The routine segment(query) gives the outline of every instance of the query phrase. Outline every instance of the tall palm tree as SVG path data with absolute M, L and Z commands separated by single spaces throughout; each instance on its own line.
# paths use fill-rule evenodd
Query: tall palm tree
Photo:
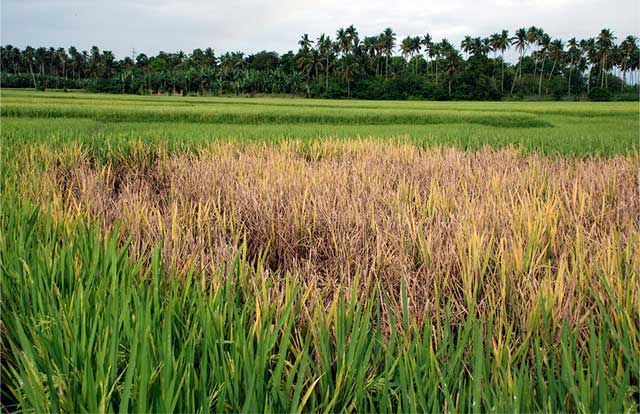
M 411 38 L 409 44 L 410 44 L 410 48 L 412 59 L 413 60 L 414 60 L 414 74 L 417 74 L 418 63 L 418 59 L 414 59 L 414 54 L 419 54 L 421 50 L 421 41 L 420 37 L 416 36 Z
M 45 72 L 45 66 L 47 58 L 47 52 L 46 48 L 42 47 L 40 47 L 35 50 L 35 54 L 34 56 L 37 64 L 39 68 L 40 74 L 44 76 Z
M 553 65 L 551 70 L 549 74 L 549 80 L 551 79 L 555 70 L 558 61 L 564 52 L 564 46 L 563 42 L 559 39 L 554 39 L 550 44 L 549 49 L 549 53 L 553 60 Z
M 490 38 L 482 38 L 481 41 L 481 46 L 482 54 L 486 56 L 487 55 L 493 51 L 493 47 L 492 49 Z
M 626 77 L 626 72 L 632 65 L 633 57 L 635 52 L 638 48 L 638 38 L 629 34 L 621 43 L 620 46 L 621 55 L 622 53 L 621 65 L 622 79 L 621 88 L 622 92 L 624 89 Z
M 400 48 L 402 54 L 405 58 L 411 54 L 411 44 L 410 46 L 411 38 L 408 36 L 401 41 Z
M 56 52 L 56 53 L 61 65 L 62 73 L 65 79 L 67 78 L 67 66 L 68 56 L 66 50 L 63 48 L 58 48 Z
M 343 71 L 343 77 L 347 83 L 347 87 L 348 97 L 351 97 L 351 90 L 350 85 L 355 76 L 359 71 L 360 67 L 358 63 L 351 54 L 345 57 L 345 63 Z
M 95 80 L 96 78 L 97 80 L 99 67 L 101 63 L 101 57 L 99 48 L 97 46 L 93 46 L 91 49 L 91 53 L 89 59 L 89 69 Z
M 103 52 L 101 62 L 104 76 L 108 79 L 112 77 L 113 73 L 113 66 L 115 58 L 115 57 L 111 51 L 106 50 L 104 51 Z
M 442 43 L 436 43 L 431 47 L 430 52 L 430 57 L 433 59 L 435 67 L 435 77 L 436 85 L 438 85 L 438 61 L 440 58 L 442 50 Z M 444 39 L 443 42 L 445 41 Z
M 567 44 L 568 48 L 567 52 L 570 60 L 569 66 L 568 83 L 568 95 L 572 94 L 571 93 L 571 89 L 572 73 L 576 57 L 580 58 L 578 56 L 580 49 L 578 43 L 575 37 L 574 37 L 569 40 Z
M 607 58 L 611 51 L 614 45 L 614 41 L 616 38 L 613 33 L 610 29 L 602 29 L 600 33 L 597 38 L 596 45 L 599 50 L 600 59 L 601 75 L 601 87 L 602 89 L 605 85 Z
M 538 52 L 539 43 L 543 33 L 544 33 L 542 29 L 535 26 L 531 26 L 526 30 L 527 42 L 528 44 L 535 47 L 535 51 L 532 52 Z M 535 53 L 534 66 L 534 76 L 537 72 L 538 54 Z
M 315 66 L 316 60 L 313 55 L 313 50 L 311 49 L 312 41 L 309 39 L 308 34 L 304 34 L 299 41 L 300 48 L 298 52 L 296 60 L 299 68 L 305 73 L 307 94 L 309 97 L 310 93 L 310 89 L 309 82 L 310 84 L 311 73 L 315 70 Z
M 520 28 L 515 32 L 515 36 L 511 39 L 516 50 L 519 54 L 518 66 L 515 73 L 511 88 L 511 94 L 513 94 L 514 89 L 516 81 L 518 77 L 519 72 L 521 77 L 521 67 L 523 58 L 528 46 L 527 30 L 524 28 Z
M 37 85 L 35 75 L 33 69 L 33 64 L 35 57 L 35 50 L 32 46 L 28 46 L 24 49 L 23 54 L 23 60 L 27 65 L 32 78 L 33 83 L 33 87 L 37 89 Z
M 325 93 L 329 92 L 328 91 L 328 82 L 330 66 L 330 60 L 333 53 L 332 42 L 330 37 L 324 34 L 321 34 L 316 43 L 318 47 L 320 53 L 324 58 L 325 80 Z
M 363 41 L 362 48 L 367 59 L 369 64 L 375 64 L 375 75 L 377 78 L 379 67 L 377 57 L 377 50 L 376 45 L 378 41 L 377 36 L 365 36 Z
M 420 37 L 413 37 L 407 36 L 402 40 L 400 48 L 402 53 L 405 58 L 408 56 L 411 58 L 408 61 L 409 64 L 413 58 L 415 53 L 420 51 L 421 46 L 420 45 Z M 417 59 L 414 63 L 414 72 L 417 73 Z
M 445 44 L 443 48 L 444 50 L 444 72 L 447 76 L 448 80 L 448 95 L 451 96 L 452 92 L 452 82 L 454 75 L 458 68 L 462 65 L 463 61 L 462 57 L 458 51 L 454 47 L 449 47 Z
M 385 79 L 388 79 L 389 59 L 395 47 L 396 35 L 390 27 L 387 27 L 380 36 L 383 41 L 385 56 Z
M 509 36 L 509 32 L 506 30 L 502 30 L 496 43 L 495 49 L 500 51 L 501 55 L 501 92 L 504 92 L 504 54 L 509 48 L 511 44 L 511 40 Z
M 308 52 L 312 44 L 312 42 L 309 38 L 308 34 L 305 33 L 298 42 L 303 52 Z
M 460 45 L 461 49 L 465 54 L 465 59 L 468 59 L 470 51 L 472 50 L 473 44 L 473 39 L 469 35 L 465 36 Z
M 427 70 L 428 72 L 429 56 L 429 51 L 433 44 L 431 34 L 427 34 L 422 37 L 421 42 L 421 43 L 424 48 L 427 66 Z
M 598 61 L 598 55 L 594 38 L 589 38 L 580 42 L 580 46 L 584 53 L 586 61 L 589 65 L 588 73 L 587 86 L 587 94 L 589 94 L 593 69 Z
M 544 66 L 546 59 L 548 55 L 549 47 L 551 43 L 551 39 L 549 35 L 545 33 L 542 33 L 539 39 L 538 43 L 540 48 L 538 53 L 542 55 L 542 60 L 540 77 L 539 84 L 539 95 L 541 95 L 542 80 L 544 72 Z
M 348 45 L 347 52 L 348 53 L 352 52 L 357 46 L 359 44 L 359 40 L 358 33 L 356 29 L 353 25 L 351 25 L 345 29 L 345 33 L 348 41 L 347 44 Z

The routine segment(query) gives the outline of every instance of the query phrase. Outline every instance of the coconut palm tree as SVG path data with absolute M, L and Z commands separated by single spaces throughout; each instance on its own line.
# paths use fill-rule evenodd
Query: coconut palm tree
M 47 58 L 47 52 L 46 48 L 42 47 L 40 47 L 35 50 L 34 57 L 37 64 L 38 65 L 40 74 L 44 76 L 44 70 Z
M 626 77 L 626 71 L 632 66 L 632 62 L 635 52 L 638 48 L 638 38 L 629 34 L 620 44 L 620 49 L 622 57 L 621 62 L 622 81 L 621 86 L 622 92 L 624 89 Z
M 537 55 L 539 43 L 543 33 L 544 33 L 542 29 L 535 26 L 532 26 L 527 29 L 526 33 L 527 41 L 528 45 L 535 47 L 535 50 L 532 51 L 532 55 L 535 55 L 534 64 L 534 70 L 533 74 L 535 75 L 537 73 L 538 53 Z
M 390 27 L 387 27 L 380 36 L 382 41 L 385 54 L 385 79 L 388 79 L 389 59 L 395 47 L 396 35 Z
M 306 82 L 307 95 L 310 96 L 310 89 L 309 85 L 312 71 L 317 70 L 316 62 L 317 60 L 313 53 L 315 50 L 311 49 L 312 43 L 307 34 L 304 34 L 298 43 L 300 48 L 297 55 L 296 61 L 298 66 L 303 72 L 305 74 Z
M 549 54 L 553 59 L 553 65 L 551 70 L 549 74 L 549 80 L 551 79 L 555 70 L 558 61 L 564 52 L 564 46 L 563 42 L 559 39 L 554 39 L 549 46 Z
M 545 33 L 542 33 L 539 39 L 538 44 L 540 48 L 539 50 L 539 54 L 542 55 L 542 60 L 540 77 L 539 84 L 539 95 L 541 95 L 542 80 L 544 72 L 544 64 L 545 64 L 551 42 L 551 39 L 549 35 Z
M 415 55 L 420 53 L 421 49 L 421 41 L 420 37 L 416 36 L 411 38 L 409 43 L 410 45 L 411 54 L 412 60 L 414 60 L 414 74 L 417 74 L 418 63 L 418 59 L 414 59 L 414 54 Z
M 23 62 L 28 66 L 32 79 L 33 83 L 33 87 L 37 89 L 37 85 L 35 75 L 33 69 L 33 65 L 35 58 L 35 50 L 32 46 L 28 46 L 24 49 L 23 54 Z
M 427 64 L 427 70 L 428 72 L 429 60 L 429 51 L 433 44 L 431 34 L 427 34 L 423 36 L 421 40 L 421 44 L 424 48 L 425 54 L 425 60 Z
M 594 38 L 589 38 L 580 42 L 581 49 L 583 50 L 585 57 L 585 62 L 588 63 L 589 68 L 588 71 L 587 90 L 587 94 L 589 94 L 593 69 L 598 61 L 598 55 Z
M 358 46 L 359 42 L 358 32 L 357 31 L 353 25 L 351 25 L 345 29 L 345 33 L 348 41 L 347 43 L 348 47 L 347 49 L 347 53 L 351 52 Z
M 408 36 L 401 41 L 400 48 L 401 53 L 405 58 L 410 55 L 411 51 L 411 45 L 410 47 L 411 38 Z
M 486 56 L 487 55 L 493 51 L 493 47 L 492 49 L 490 38 L 482 38 L 481 41 L 481 46 L 482 54 Z
M 568 48 L 567 52 L 570 60 L 569 66 L 568 83 L 568 95 L 572 94 L 571 93 L 571 89 L 572 73 L 576 56 L 579 60 L 580 49 L 577 41 L 575 37 L 574 37 L 569 40 L 567 44 Z
M 470 51 L 472 50 L 473 44 L 473 39 L 469 35 L 465 36 L 460 45 L 461 49 L 465 54 L 465 59 L 468 59 Z
M 308 34 L 305 33 L 298 42 L 299 46 L 300 44 L 301 51 L 306 52 L 308 52 L 313 42 L 310 40 Z
M 506 30 L 502 30 L 496 42 L 495 47 L 494 45 L 495 50 L 499 50 L 501 54 L 501 92 L 504 92 L 504 54 L 509 48 L 511 44 L 511 40 L 509 37 L 509 32 Z
M 438 85 L 438 61 L 440 58 L 442 51 L 442 42 L 440 43 L 435 43 L 430 49 L 429 53 L 431 58 L 433 59 L 435 68 L 435 77 L 436 85 Z M 443 42 L 446 40 L 445 38 Z
M 405 58 L 409 55 L 408 63 L 410 63 L 413 58 L 415 52 L 417 47 L 418 52 L 420 48 L 420 39 L 417 37 L 413 37 L 407 36 L 402 40 L 400 48 L 402 53 Z M 417 70 L 417 64 L 416 66 L 416 72 Z
M 329 92 L 328 91 L 328 82 L 330 66 L 330 60 L 333 54 L 333 50 L 331 38 L 325 34 L 321 34 L 316 43 L 320 54 L 323 56 L 324 60 L 323 64 L 325 72 L 325 93 Z
M 345 62 L 343 69 L 343 78 L 347 83 L 347 87 L 348 97 L 351 97 L 351 90 L 350 85 L 352 81 L 359 72 L 360 70 L 360 66 L 356 60 L 352 55 L 348 55 L 344 58 Z
M 521 67 L 524 54 L 528 48 L 527 31 L 525 28 L 520 28 L 515 32 L 515 36 L 511 39 L 514 46 L 519 54 L 518 66 L 516 70 L 512 84 L 511 90 L 511 94 L 513 94 L 514 89 L 516 81 L 518 77 L 519 72 L 521 77 Z
M 379 69 L 378 65 L 376 44 L 378 40 L 377 36 L 366 36 L 363 40 L 362 47 L 365 57 L 366 55 L 368 65 L 375 65 L 375 76 L 378 77 L 378 69 Z
M 440 46 L 444 60 L 444 72 L 448 79 L 448 95 L 451 96 L 452 92 L 452 81 L 455 73 L 462 64 L 464 62 L 460 53 L 444 38 L 440 45 Z
M 65 49 L 63 48 L 58 48 L 56 52 L 57 58 L 58 58 L 60 62 L 62 75 L 63 75 L 66 80 L 67 78 L 67 69 L 68 55 Z
M 495 33 L 490 36 L 490 37 L 486 39 L 489 48 L 493 53 L 493 64 L 494 68 L 493 73 L 493 80 L 495 84 L 496 71 L 495 68 L 497 61 L 497 54 L 499 49 L 500 35 L 499 33 Z
M 605 87 L 605 81 L 607 69 L 607 60 L 608 56 L 611 52 L 616 38 L 613 33 L 610 29 L 602 29 L 596 40 L 596 45 L 598 49 L 600 57 L 601 79 L 601 88 Z

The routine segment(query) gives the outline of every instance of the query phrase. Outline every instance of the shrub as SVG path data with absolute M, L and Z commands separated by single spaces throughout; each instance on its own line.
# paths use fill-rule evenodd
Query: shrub
M 588 96 L 591 101 L 610 101 L 611 99 L 611 93 L 607 89 L 596 87 L 597 88 L 592 88 L 589 93 Z

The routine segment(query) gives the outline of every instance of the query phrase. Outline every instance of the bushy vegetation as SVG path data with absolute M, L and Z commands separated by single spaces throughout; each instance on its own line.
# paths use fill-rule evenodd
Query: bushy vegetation
M 49 89 L 85 89 L 92 92 L 142 94 L 193 95 L 288 94 L 320 98 L 351 98 L 385 100 L 499 100 L 504 97 L 514 99 L 579 97 L 590 96 L 590 88 L 604 88 L 612 94 L 639 99 L 638 66 L 640 50 L 636 36 L 628 36 L 616 44 L 617 37 L 610 29 L 604 29 L 594 38 L 564 41 L 552 38 L 540 28 L 534 26 L 517 30 L 512 37 L 506 29 L 485 38 L 465 36 L 458 49 L 446 39 L 437 41 L 428 34 L 399 40 L 390 27 L 378 35 L 361 37 L 354 26 L 338 29 L 334 40 L 322 33 L 315 41 L 305 33 L 299 42 L 299 50 L 279 55 L 275 52 L 264 51 L 246 56 L 241 52 L 229 52 L 217 56 L 212 48 L 193 50 L 191 54 L 161 52 L 155 56 L 139 55 L 117 59 L 111 51 L 101 51 L 96 45 L 89 51 L 79 51 L 76 47 L 63 48 L 27 47 L 21 50 L 11 45 L 2 46 L 0 71 L 2 87 Z M 505 61 L 504 56 L 511 47 L 519 54 L 518 60 L 513 64 Z
M 3 91 L 0 247 L 0 281 L 2 285 L 2 405 L 9 411 L 254 412 L 258 411 L 459 412 L 638 412 L 640 353 L 640 222 L 636 103 L 450 103 L 125 97 Z M 411 122 L 432 112 L 446 123 L 369 125 L 365 122 L 389 115 L 394 122 Z M 220 123 L 215 114 L 235 114 L 241 123 Z M 510 125 L 512 119 L 536 118 L 545 124 Z M 283 113 L 287 123 L 275 124 L 274 112 Z M 490 117 L 491 125 L 475 121 Z M 165 113 L 173 122 L 158 119 Z

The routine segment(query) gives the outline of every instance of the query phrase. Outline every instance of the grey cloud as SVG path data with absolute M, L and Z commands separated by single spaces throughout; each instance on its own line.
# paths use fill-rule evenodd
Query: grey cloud
M 323 32 L 334 35 L 336 29 L 353 23 L 363 35 L 377 34 L 389 25 L 399 37 L 430 33 L 437 39 L 445 37 L 457 45 L 464 35 L 480 36 L 504 29 L 514 30 L 519 27 L 534 25 L 543 27 L 551 36 L 563 38 L 594 36 L 602 27 L 610 27 L 619 37 L 640 32 L 639 3 L 635 0 L 606 1 L 602 0 L 456 0 L 445 2 L 410 0 L 359 0 L 346 2 L 341 0 L 319 0 L 315 2 L 288 0 L 267 1 L 251 0 L 222 1 L 218 0 L 193 0 L 179 1 L 157 0 L 112 0 L 108 2 L 87 0 L 3 0 L 1 12 L 1 43 L 23 47 L 28 44 L 36 46 L 76 46 L 85 50 L 96 44 L 102 49 L 113 50 L 117 56 L 129 55 L 132 48 L 145 53 L 212 47 L 219 53 L 230 50 L 240 50 L 250 53 L 265 49 L 281 52 L 297 48 L 297 41 L 303 32 L 314 38 Z

